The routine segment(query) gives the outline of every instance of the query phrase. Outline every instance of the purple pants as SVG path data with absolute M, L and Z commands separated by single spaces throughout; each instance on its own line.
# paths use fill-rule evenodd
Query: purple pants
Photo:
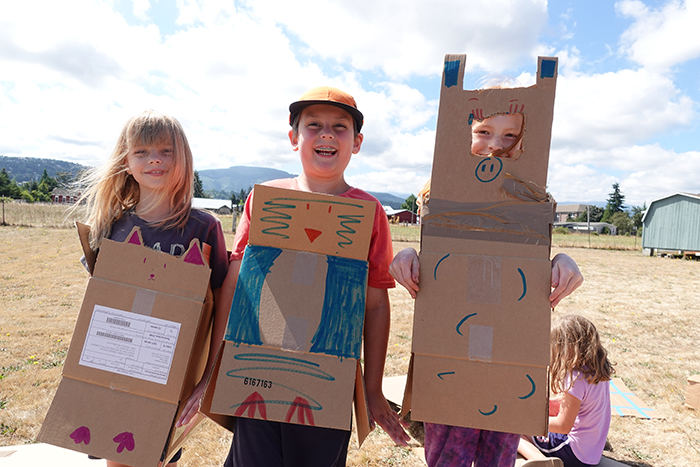
M 429 423 L 425 423 L 425 454 L 428 467 L 471 467 L 473 462 L 474 467 L 512 467 L 516 459 L 520 435 L 493 431 Z

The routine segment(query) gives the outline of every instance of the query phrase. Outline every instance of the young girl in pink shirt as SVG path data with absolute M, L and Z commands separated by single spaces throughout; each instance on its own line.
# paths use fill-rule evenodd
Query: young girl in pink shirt
M 601 345 L 599 336 L 594 324 L 580 315 L 567 315 L 557 319 L 552 325 L 551 336 L 551 391 L 556 397 L 550 402 L 549 431 L 548 437 L 522 437 L 517 451 L 528 459 L 539 459 L 547 457 L 555 457 L 563 460 L 565 467 L 591 466 L 600 463 L 611 419 L 609 382 L 614 370 L 608 358 L 606 349 Z

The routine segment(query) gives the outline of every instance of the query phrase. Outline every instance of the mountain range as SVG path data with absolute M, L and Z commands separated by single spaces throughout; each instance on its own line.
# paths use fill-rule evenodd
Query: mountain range
M 205 192 L 210 192 L 218 197 L 229 198 L 231 194 L 237 194 L 242 190 L 246 190 L 256 184 L 272 179 L 293 177 L 297 175 L 280 170 L 260 167 L 235 166 L 223 169 L 207 169 L 198 171 Z M 4 168 L 15 181 L 20 184 L 28 181 L 39 180 L 45 169 L 50 177 L 56 177 L 56 173 L 68 173 L 75 177 L 80 171 L 91 168 L 90 167 L 72 162 L 50 159 L 19 157 L 0 156 L 0 169 Z M 374 196 L 384 205 L 390 206 L 398 210 L 406 199 L 389 193 L 369 192 Z

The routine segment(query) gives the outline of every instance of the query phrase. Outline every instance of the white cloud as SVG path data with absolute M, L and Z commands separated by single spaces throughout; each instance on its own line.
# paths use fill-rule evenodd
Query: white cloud
M 634 19 L 634 24 L 621 35 L 621 52 L 629 57 L 633 61 L 651 69 L 665 71 L 676 65 L 696 58 L 700 56 L 700 37 L 697 33 L 697 28 L 700 21 L 700 2 L 693 0 L 673 0 L 656 9 L 647 6 L 639 0 L 625 0 L 616 4 L 616 10 L 619 14 Z

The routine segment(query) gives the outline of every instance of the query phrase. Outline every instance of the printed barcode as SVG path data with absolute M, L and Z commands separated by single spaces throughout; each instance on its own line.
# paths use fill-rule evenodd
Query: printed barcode
M 121 336 L 109 333 L 99 331 L 95 334 L 98 336 L 113 339 L 120 340 L 125 342 L 132 343 L 134 339 L 127 337 Z
M 130 327 L 130 321 L 122 320 L 123 319 L 112 318 L 108 317 L 106 320 L 107 323 L 117 325 L 119 326 Z

